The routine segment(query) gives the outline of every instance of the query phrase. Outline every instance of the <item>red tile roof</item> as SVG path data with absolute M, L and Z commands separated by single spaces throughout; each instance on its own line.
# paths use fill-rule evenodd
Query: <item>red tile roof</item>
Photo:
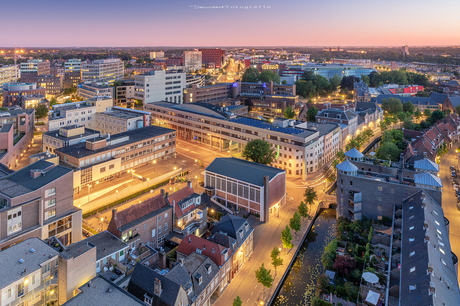
M 228 259 L 231 255 L 231 250 L 223 246 L 208 240 L 196 236 L 192 234 L 190 234 L 184 238 L 177 248 L 177 252 L 181 253 L 187 256 L 196 251 L 197 248 L 202 250 L 202 254 L 210 258 L 215 264 L 219 266 L 223 266 L 225 262 L 225 259 L 222 253 L 226 248 L 228 251 Z
M 114 221 L 117 228 L 121 228 L 120 227 L 136 220 L 150 213 L 160 209 L 166 206 L 168 206 L 168 202 L 166 201 L 165 197 L 160 194 L 153 197 L 139 204 L 130 207 L 126 209 L 116 213 L 116 218 Z
M 195 205 L 188 206 L 183 212 L 178 202 L 187 197 L 190 196 L 194 193 L 194 189 L 187 186 L 169 195 L 168 200 L 171 205 L 174 205 L 175 214 L 177 218 L 181 218 L 183 215 L 188 213 L 192 211 L 195 207 Z

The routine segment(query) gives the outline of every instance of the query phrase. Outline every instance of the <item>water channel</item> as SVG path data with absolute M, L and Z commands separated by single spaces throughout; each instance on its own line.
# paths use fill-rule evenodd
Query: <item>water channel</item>
M 310 305 L 311 301 L 315 294 L 317 277 L 324 272 L 321 260 L 324 248 L 336 237 L 336 211 L 332 209 L 323 209 L 320 213 L 314 223 L 314 225 L 302 245 L 299 253 L 281 288 L 274 299 L 273 306 L 285 306 Z

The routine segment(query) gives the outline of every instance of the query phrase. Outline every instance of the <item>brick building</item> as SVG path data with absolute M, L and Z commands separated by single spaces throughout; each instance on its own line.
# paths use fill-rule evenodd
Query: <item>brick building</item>
M 35 95 L 42 95 L 44 96 L 46 92 L 45 88 L 41 88 L 35 83 L 26 83 L 20 82 L 22 83 L 11 83 L 3 84 L 3 106 L 6 107 L 12 106 L 21 105 L 22 100 L 20 99 L 24 96 Z
M 59 95 L 62 92 L 63 88 L 63 76 L 57 75 L 48 74 L 48 75 L 44 74 L 43 75 L 39 75 L 37 78 L 37 83 L 41 88 L 45 88 L 45 93 L 47 97 Z
M 281 205 L 285 204 L 286 184 L 286 172 L 280 169 L 244 160 L 236 158 L 216 158 L 205 170 L 205 189 L 209 190 L 215 196 L 212 200 L 217 201 L 226 206 L 236 209 L 244 209 L 251 213 L 255 213 L 260 214 L 260 221 L 269 221 L 269 215 L 277 213 Z
M 214 49 L 199 49 L 200 52 L 201 50 L 202 56 L 202 63 L 205 64 L 213 64 L 215 68 L 219 68 L 223 65 L 225 58 L 225 51 L 221 49 L 216 48 Z

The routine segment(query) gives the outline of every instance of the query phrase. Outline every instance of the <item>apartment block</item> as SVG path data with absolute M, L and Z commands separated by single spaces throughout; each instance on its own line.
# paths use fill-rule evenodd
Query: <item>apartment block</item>
M 163 58 L 164 56 L 164 52 L 162 51 L 157 51 L 155 52 L 150 52 L 150 59 Z
M 44 240 L 54 236 L 65 245 L 80 241 L 82 237 L 82 217 L 81 210 L 73 207 L 73 191 L 71 187 L 73 183 L 73 170 L 44 160 L 40 160 L 0 179 L 0 222 L 6 226 L 0 231 L 0 249 L 6 248 L 26 239 L 36 237 Z
M 37 81 L 37 77 L 44 74 L 50 74 L 50 62 L 48 61 L 43 61 L 40 59 L 34 59 L 26 61 L 20 64 L 20 70 L 21 82 L 32 83 L 36 83 Z
M 100 82 L 84 82 L 86 83 L 82 83 L 77 86 L 77 95 L 81 96 L 84 99 L 90 99 L 101 96 L 107 97 L 114 98 L 113 87 L 111 87 L 106 84 L 104 84 Z
M 135 82 L 134 78 L 129 80 L 122 80 L 120 85 L 115 88 L 115 95 L 114 104 L 118 106 L 131 107 L 133 107 L 135 102 Z
M 83 83 L 87 81 L 94 82 L 102 82 L 106 83 L 111 84 L 116 81 L 121 80 L 124 76 L 124 63 L 118 58 L 112 58 L 108 59 L 95 60 L 92 62 L 85 62 L 81 64 L 82 78 Z
M 159 159 L 165 159 L 175 154 L 175 137 L 176 133 L 174 130 L 153 126 L 146 127 L 113 135 L 87 139 L 85 143 L 76 144 L 55 150 L 55 153 L 59 156 L 61 163 L 74 169 L 74 178 L 73 185 L 76 192 L 94 183 L 110 180 L 120 173 Z
M 69 88 L 73 86 L 77 86 L 81 81 L 81 60 L 79 59 L 68 59 L 64 64 L 64 88 Z
M 81 72 L 81 66 L 82 64 L 80 59 L 68 59 L 64 64 L 65 72 Z
M 184 51 L 183 54 L 183 63 L 186 72 L 193 72 L 197 70 L 201 70 L 202 68 L 202 55 L 201 51 Z
M 261 221 L 268 221 L 270 215 L 277 213 L 281 206 L 285 204 L 286 184 L 286 174 L 284 170 L 236 158 L 216 158 L 205 170 L 205 189 L 209 190 L 215 197 L 210 199 L 218 202 L 227 207 L 246 210 L 250 213 L 259 213 Z
M 221 68 L 225 60 L 225 50 L 224 50 L 216 48 L 214 49 L 199 49 L 199 50 L 202 54 L 202 60 L 203 64 L 211 64 L 216 68 Z
M 186 74 L 181 72 L 160 70 L 158 71 L 152 71 L 148 74 L 135 76 L 135 91 L 134 95 L 135 99 L 141 100 L 145 103 L 164 101 L 168 101 L 173 103 L 182 104 L 183 102 L 183 90 L 186 86 Z
M 0 164 L 2 164 L 10 169 L 17 165 L 25 152 L 30 148 L 33 143 L 35 115 L 35 109 L 21 109 L 6 111 L 0 111 Z
M 28 83 L 18 82 L 16 83 L 9 83 L 3 84 L 3 106 L 5 107 L 14 106 L 19 105 L 17 106 L 22 106 L 22 97 L 32 95 L 40 95 L 45 96 L 47 90 L 38 86 L 37 87 L 37 83 Z
M 2 271 L 2 277 L 0 281 L 0 288 L 1 300 L 0 305 L 32 305 L 43 306 L 58 302 L 57 272 L 58 264 L 58 252 L 44 242 L 37 238 L 29 238 L 0 252 L 0 267 Z
M 47 97 L 59 95 L 62 92 L 63 88 L 63 76 L 42 74 L 37 77 L 37 85 L 42 88 L 45 88 L 45 93 Z
M 17 82 L 19 79 L 19 67 L 16 65 L 0 65 L 0 84 L 10 83 Z
M 79 102 L 60 104 L 54 105 L 52 111 L 49 116 L 49 131 L 54 131 L 60 129 L 58 128 L 74 125 L 82 125 L 89 128 L 95 128 L 95 123 L 94 121 L 96 113 L 109 111 L 113 105 L 113 101 L 111 97 L 98 96 L 98 97 Z

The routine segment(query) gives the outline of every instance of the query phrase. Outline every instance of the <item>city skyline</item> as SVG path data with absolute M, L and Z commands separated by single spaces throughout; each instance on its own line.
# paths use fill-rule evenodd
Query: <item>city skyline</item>
M 6 14 L 2 19 L 5 24 L 15 24 L 15 29 L 4 34 L 2 40 L 3 46 L 42 47 L 129 47 L 168 46 L 172 47 L 187 46 L 255 46 L 399 46 L 403 45 L 418 46 L 443 46 L 450 45 L 459 38 L 460 26 L 455 20 L 455 13 L 460 7 L 460 2 L 452 0 L 443 1 L 450 10 L 439 10 L 439 5 L 426 0 L 397 2 L 392 0 L 380 5 L 359 0 L 348 2 L 330 0 L 319 3 L 308 1 L 289 1 L 281 4 L 272 0 L 248 2 L 238 0 L 234 2 L 204 0 L 195 2 L 180 0 L 173 3 L 157 3 L 141 0 L 132 1 L 128 7 L 118 0 L 110 2 L 104 1 L 91 2 L 84 0 L 77 6 L 52 0 L 39 7 L 27 0 L 18 4 L 8 3 L 2 4 L 4 12 L 20 10 L 23 19 L 32 20 L 40 16 L 47 17 L 34 24 L 34 31 L 30 31 L 29 23 L 18 23 L 13 14 Z M 46 35 L 37 35 L 37 33 L 53 33 Z M 394 19 L 395 14 L 402 18 Z

